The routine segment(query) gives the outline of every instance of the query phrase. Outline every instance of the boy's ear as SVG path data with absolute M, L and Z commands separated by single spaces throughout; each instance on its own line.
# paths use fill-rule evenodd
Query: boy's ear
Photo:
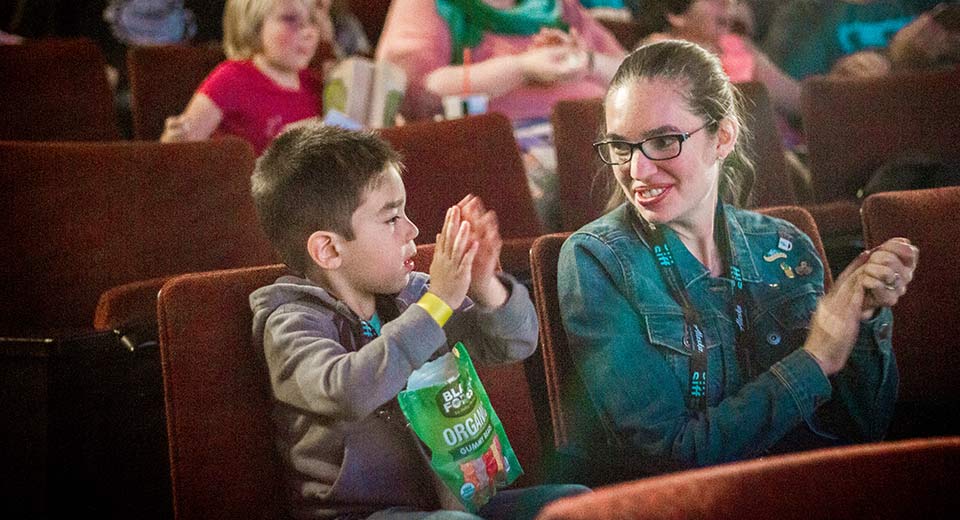
M 335 233 L 327 231 L 316 231 L 307 239 L 307 251 L 314 263 L 321 268 L 325 270 L 333 270 L 338 268 L 342 262 L 342 258 L 337 247 L 341 239 L 339 235 Z

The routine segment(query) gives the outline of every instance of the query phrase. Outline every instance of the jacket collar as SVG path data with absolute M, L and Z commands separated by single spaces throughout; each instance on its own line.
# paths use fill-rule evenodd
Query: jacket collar
M 727 204 L 724 204 L 724 213 L 729 232 L 729 238 L 734 248 L 737 263 L 741 270 L 742 277 L 745 282 L 757 283 L 761 280 L 759 271 L 754 259 L 752 248 L 736 215 L 739 210 Z M 646 225 L 637 213 L 635 208 L 629 203 L 623 205 L 624 217 L 634 229 L 638 238 L 649 251 L 653 249 L 641 227 Z M 686 256 L 693 258 L 680 241 L 676 234 L 671 231 L 666 234 L 674 250 L 681 248 Z M 687 281 L 688 284 L 708 274 L 707 269 L 698 262 L 694 262 L 692 269 L 696 274 Z
M 724 212 L 728 227 L 731 242 L 735 249 L 736 261 L 740 268 L 744 281 L 749 282 L 756 283 L 761 281 L 759 270 L 755 262 L 755 255 L 737 216 L 738 210 L 730 205 L 724 204 Z

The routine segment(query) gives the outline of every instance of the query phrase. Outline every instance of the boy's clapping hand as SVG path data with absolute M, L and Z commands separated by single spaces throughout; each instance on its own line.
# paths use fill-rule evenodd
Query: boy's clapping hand
M 481 199 L 473 194 L 467 196 L 457 204 L 461 212 L 461 218 L 471 224 L 472 234 L 473 239 L 477 241 L 479 246 L 473 265 L 469 296 L 480 305 L 489 308 L 496 308 L 503 304 L 509 295 L 506 288 L 496 276 L 503 241 L 499 234 L 499 228 L 496 213 L 492 210 L 486 209 Z
M 461 210 L 457 205 L 448 209 L 441 232 L 437 235 L 433 259 L 430 268 L 430 291 L 445 302 L 451 309 L 457 309 L 462 303 L 471 284 L 471 273 L 479 245 L 471 236 L 471 222 L 461 219 Z

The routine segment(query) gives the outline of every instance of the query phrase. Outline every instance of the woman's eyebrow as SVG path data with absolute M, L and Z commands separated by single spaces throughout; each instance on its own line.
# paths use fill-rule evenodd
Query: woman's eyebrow
M 682 133 L 676 126 L 670 125 L 664 125 L 648 131 L 641 134 L 643 139 L 659 136 L 667 134 Z
M 664 125 L 647 131 L 641 134 L 641 140 L 662 135 L 684 133 L 676 127 L 672 125 Z M 604 138 L 608 140 L 613 140 L 630 141 L 621 135 L 616 133 L 605 133 Z

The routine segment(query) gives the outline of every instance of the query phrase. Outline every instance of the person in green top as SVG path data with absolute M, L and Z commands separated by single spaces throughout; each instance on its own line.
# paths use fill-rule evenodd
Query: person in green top
M 619 206 L 572 234 L 561 249 L 558 268 L 559 304 L 574 368 L 585 393 L 568 392 L 564 405 L 573 418 L 569 443 L 560 449 L 572 478 L 589 485 L 815 447 L 881 439 L 891 418 L 899 376 L 891 343 L 892 307 L 907 290 L 917 264 L 918 250 L 907 239 L 894 238 L 854 260 L 824 295 L 824 267 L 810 238 L 788 222 L 734 207 L 750 170 L 739 147 L 744 132 L 733 88 L 715 55 L 691 42 L 668 40 L 641 46 L 623 61 L 604 99 L 605 135 L 595 146 L 619 187 Z
M 849 75 L 873 75 L 886 73 L 891 67 L 909 65 L 901 62 L 911 60 L 905 54 L 918 45 L 927 46 L 923 39 L 938 31 L 947 34 L 926 17 L 917 17 L 938 4 L 940 0 L 793 0 L 781 7 L 773 19 L 762 46 L 767 55 L 793 78 L 802 79 L 810 75 L 827 74 L 833 71 Z M 909 26 L 916 28 L 921 25 L 927 28 L 926 34 L 918 34 L 913 30 L 900 31 Z

